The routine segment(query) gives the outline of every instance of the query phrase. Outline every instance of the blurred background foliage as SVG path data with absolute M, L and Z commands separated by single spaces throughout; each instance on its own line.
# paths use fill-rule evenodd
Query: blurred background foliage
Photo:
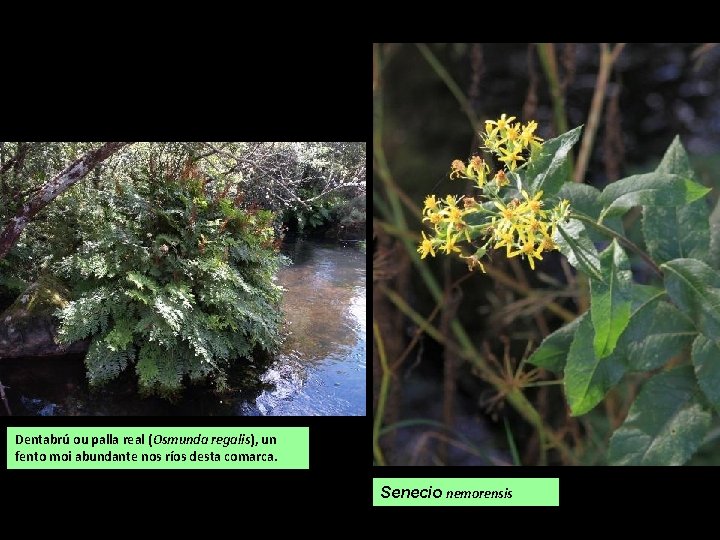
M 534 274 L 517 260 L 492 253 L 487 275 L 469 272 L 459 260 L 441 256 L 420 262 L 415 249 L 421 233 L 420 208 L 426 194 L 471 194 L 471 184 L 448 181 L 450 162 L 476 154 L 479 141 L 475 127 L 506 112 L 522 121 L 538 120 L 540 136 L 547 139 L 583 123 L 592 136 L 584 155 L 580 145 L 574 150 L 577 179 L 601 189 L 608 183 L 636 172 L 653 170 L 675 135 L 680 135 L 702 183 L 717 189 L 720 160 L 720 48 L 714 44 L 564 44 L 375 44 L 373 71 L 374 119 L 373 245 L 374 317 L 374 452 L 376 464 L 457 465 L 498 464 L 602 464 L 609 434 L 625 419 L 628 406 L 642 379 L 629 377 L 587 416 L 570 418 L 561 389 L 547 373 L 543 384 L 523 390 L 550 430 L 553 449 L 546 453 L 537 430 L 510 405 L 496 386 L 481 379 L 465 351 L 474 350 L 503 378 L 511 376 L 526 357 L 545 336 L 587 309 L 586 287 L 557 252 L 548 255 Z M 694 459 L 693 464 L 720 464 L 717 426 Z M 641 212 L 636 208 L 625 217 L 626 231 L 632 232 Z M 636 279 L 643 281 L 642 265 L 632 266 Z M 714 188 L 709 201 L 715 206 L 718 191 Z

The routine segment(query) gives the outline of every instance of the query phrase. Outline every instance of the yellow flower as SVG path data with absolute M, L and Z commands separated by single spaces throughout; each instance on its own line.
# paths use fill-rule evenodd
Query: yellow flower
M 435 257 L 435 253 L 432 240 L 427 238 L 423 230 L 422 233 L 423 239 L 417 250 L 421 255 L 421 259 L 424 259 L 428 254 L 428 253 Z
M 535 247 L 534 242 L 534 238 L 528 238 L 527 240 L 519 250 L 512 252 L 508 254 L 508 258 L 513 257 L 519 255 L 527 256 L 531 269 L 535 269 L 534 259 L 542 260 L 541 251 L 542 253 L 542 246 Z
M 522 190 L 523 197 L 525 198 L 525 202 L 522 203 L 522 206 L 524 206 L 536 214 L 542 215 L 546 214 L 540 210 L 545 203 L 541 200 L 540 200 L 543 194 L 543 191 L 538 191 L 531 199 L 529 195 L 526 190 Z
M 468 176 L 476 179 L 478 187 L 482 188 L 486 181 L 486 175 L 489 170 L 488 165 L 478 156 L 473 156 L 467 168 Z
M 543 141 L 543 139 L 534 135 L 534 132 L 537 127 L 537 123 L 534 121 L 530 121 L 523 129 L 520 135 L 520 140 L 523 145 L 523 147 L 527 147 L 532 144 L 537 145 Z
M 520 131 L 521 125 L 520 123 L 516 123 L 516 124 L 508 126 L 506 134 L 506 139 L 512 142 L 516 141 L 520 135 Z
M 437 211 L 438 207 L 437 205 L 438 201 L 436 200 L 435 195 L 430 195 L 425 198 L 423 212 L 424 213 L 428 210 L 433 211 Z
M 451 195 L 447 195 L 445 199 L 446 204 L 451 208 L 456 206 L 457 204 L 457 199 L 455 196 Z
M 443 245 L 440 246 L 441 249 L 445 250 L 445 253 L 449 255 L 450 253 L 455 252 L 461 252 L 460 248 L 455 245 L 458 238 L 460 234 L 452 236 L 451 233 L 452 229 L 448 227 L 446 239 Z
M 512 172 L 517 166 L 517 161 L 524 161 L 525 159 L 518 154 L 522 151 L 521 147 L 511 151 L 505 148 L 501 147 L 499 149 L 502 155 L 499 159 L 499 161 L 505 162 L 508 167 Z
M 533 244 L 529 243 L 523 246 L 523 251 L 526 256 L 527 254 L 528 261 L 532 270 L 536 269 L 535 268 L 534 259 L 543 260 L 541 255 L 542 249 L 541 247 L 535 248 Z
M 544 251 L 551 251 L 557 249 L 558 249 L 558 247 L 550 236 L 545 236 L 540 246 L 543 252 Z
M 526 124 L 515 122 L 516 118 L 503 113 L 498 120 L 486 120 L 484 132 L 480 133 L 483 143 L 483 148 L 488 150 L 505 165 L 493 175 L 488 164 L 480 155 L 472 155 L 468 162 L 459 159 L 451 162 L 450 179 L 465 178 L 472 181 L 480 192 L 474 196 L 460 196 L 448 195 L 439 200 L 434 194 L 425 198 L 422 221 L 429 221 L 434 227 L 435 234 L 429 239 L 423 231 L 418 250 L 422 259 L 439 251 L 449 254 L 458 253 L 467 263 L 470 270 L 477 268 L 486 271 L 481 261 L 485 254 L 485 249 L 494 244 L 495 249 L 505 248 L 507 257 L 521 256 L 528 259 L 530 267 L 534 269 L 536 260 L 542 260 L 542 252 L 558 249 L 552 238 L 560 221 L 567 219 L 570 213 L 568 201 L 562 201 L 550 210 L 545 210 L 541 191 L 531 197 L 526 191 L 522 191 L 522 197 L 506 203 L 499 197 L 500 187 L 510 184 L 510 171 L 514 171 L 521 163 L 534 159 L 542 145 L 543 139 L 535 135 L 538 122 L 530 121 Z M 472 245 L 479 240 L 485 241 L 485 246 L 470 256 L 465 256 L 457 244 L 464 240 Z M 473 214 L 469 221 L 474 225 L 469 225 L 464 218 Z M 498 210 L 492 210 L 491 201 Z M 491 178 L 495 181 L 488 185 Z
M 500 118 L 496 121 L 486 121 L 486 130 L 488 129 L 487 126 L 488 124 L 496 126 L 498 130 L 502 130 L 506 129 L 511 122 L 517 118 L 513 117 L 507 118 L 505 113 L 503 113 Z
M 500 240 L 495 244 L 494 249 L 498 249 L 504 246 L 506 247 L 506 256 L 510 258 L 511 248 L 513 247 L 514 239 L 512 232 L 504 232 L 496 231 L 496 238 Z
M 489 138 L 493 139 L 495 137 L 497 130 L 497 128 L 493 128 L 493 125 L 497 125 L 497 121 L 487 120 L 485 122 L 485 128 L 486 134 L 483 135 L 484 138 Z
M 499 209 L 502 217 L 499 227 L 502 229 L 503 228 L 503 222 L 510 223 L 512 224 L 515 220 L 517 212 L 512 202 L 506 206 L 501 202 L 497 201 L 493 201 L 495 206 Z
M 458 225 L 463 223 L 463 211 L 456 206 L 454 206 L 449 208 L 448 216 L 448 220 L 453 224 Z
M 434 212 L 430 209 L 425 216 L 422 221 L 429 221 L 433 224 L 436 225 L 442 221 L 443 217 L 439 212 Z

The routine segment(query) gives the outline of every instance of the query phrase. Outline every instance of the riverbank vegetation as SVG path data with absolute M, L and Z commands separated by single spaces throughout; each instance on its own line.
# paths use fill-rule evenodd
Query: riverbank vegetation
M 274 351 L 281 340 L 280 290 L 273 278 L 283 258 L 277 249 L 285 234 L 315 233 L 334 238 L 365 238 L 365 147 L 363 143 L 48 143 L 0 142 L 0 312 L 18 300 L 21 304 L 50 306 L 61 327 L 48 326 L 45 344 L 34 343 L 35 354 L 58 354 L 82 342 L 89 350 L 85 360 L 90 383 L 97 386 L 130 369 L 136 373 L 140 392 L 176 397 L 186 381 L 210 380 L 219 390 L 227 386 L 227 369 L 237 358 L 251 358 L 255 350 Z M 33 310 L 25 309 L 23 319 L 5 314 L 0 323 L 0 358 L 21 350 Z M 36 290 L 52 302 L 32 302 Z M 33 287 L 38 281 L 58 286 Z

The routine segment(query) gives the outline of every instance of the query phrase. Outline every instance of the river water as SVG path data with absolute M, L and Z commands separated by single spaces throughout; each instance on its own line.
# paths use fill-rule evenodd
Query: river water
M 284 245 L 283 251 L 294 263 L 279 272 L 278 283 L 286 289 L 283 301 L 287 336 L 280 352 L 272 361 L 247 363 L 232 383 L 234 391 L 218 396 L 204 388 L 189 388 L 179 402 L 173 403 L 157 398 L 142 398 L 137 395 L 131 377 L 122 377 L 99 390 L 92 391 L 88 388 L 81 356 L 75 355 L 57 358 L 0 360 L 0 380 L 7 387 L 6 392 L 12 415 L 366 415 L 366 330 L 365 255 L 354 247 L 303 240 Z

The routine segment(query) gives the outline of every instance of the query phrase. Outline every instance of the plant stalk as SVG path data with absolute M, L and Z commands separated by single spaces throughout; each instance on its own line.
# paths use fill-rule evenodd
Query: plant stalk
M 587 123 L 583 136 L 577 162 L 574 173 L 574 181 L 579 183 L 583 181 L 587 169 L 594 140 L 599 124 L 600 115 L 602 111 L 605 97 L 607 91 L 608 81 L 614 64 L 625 45 L 624 43 L 617 43 L 611 52 L 607 43 L 601 43 L 600 64 L 599 68 Z
M 605 235 L 616 239 L 626 247 L 635 253 L 656 273 L 662 278 L 663 276 L 663 272 L 659 267 L 652 259 L 652 258 L 629 239 L 604 225 L 598 223 L 590 217 L 583 214 L 572 212 L 570 217 L 589 224 L 597 230 Z

